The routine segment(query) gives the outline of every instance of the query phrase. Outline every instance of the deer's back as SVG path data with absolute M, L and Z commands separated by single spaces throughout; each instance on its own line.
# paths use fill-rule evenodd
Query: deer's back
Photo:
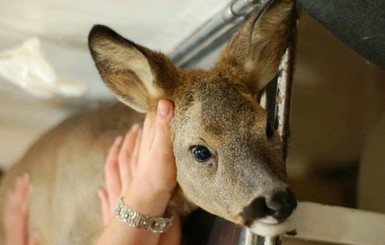
M 134 112 L 120 103 L 115 105 L 102 108 L 75 116 L 65 121 L 47 133 L 34 144 L 20 161 L 7 172 L 2 181 L 0 188 L 0 220 L 2 220 L 4 201 L 7 193 L 13 186 L 17 177 L 24 173 L 30 173 L 32 184 L 32 195 L 29 220 L 31 230 L 39 232 L 41 244 L 90 244 L 93 239 L 97 238 L 102 227 L 101 211 L 97 193 L 98 188 L 104 185 L 104 176 L 103 171 L 105 158 L 112 141 L 118 134 L 122 134 L 129 128 L 132 123 L 142 120 L 142 115 Z M 1 229 L 0 238 L 3 238 L 3 229 Z

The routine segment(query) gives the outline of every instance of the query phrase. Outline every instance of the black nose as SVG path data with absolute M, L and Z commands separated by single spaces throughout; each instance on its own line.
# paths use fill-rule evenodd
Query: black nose
M 274 194 L 270 201 L 267 202 L 267 206 L 269 210 L 270 214 L 269 215 L 273 217 L 278 221 L 280 222 L 286 219 L 290 216 L 297 205 L 296 197 L 290 189 L 285 190 L 287 191 L 280 191 Z
M 246 207 L 245 207 L 240 215 L 244 218 L 246 227 L 247 226 L 251 225 L 254 220 L 269 217 L 269 216 L 275 218 L 278 222 L 282 222 L 290 216 L 297 205 L 296 197 L 291 190 L 287 189 L 288 190 L 276 192 L 268 202 L 264 197 L 259 197 L 255 199 Z

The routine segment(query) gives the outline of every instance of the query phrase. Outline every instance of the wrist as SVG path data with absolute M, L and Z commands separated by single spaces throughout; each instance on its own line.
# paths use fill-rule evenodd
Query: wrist
M 167 207 L 169 201 L 171 197 L 171 193 L 159 191 L 142 189 L 143 188 L 130 188 L 127 192 L 123 194 L 124 202 L 127 206 L 136 211 L 149 216 L 163 216 Z M 138 186 L 137 184 L 132 186 Z

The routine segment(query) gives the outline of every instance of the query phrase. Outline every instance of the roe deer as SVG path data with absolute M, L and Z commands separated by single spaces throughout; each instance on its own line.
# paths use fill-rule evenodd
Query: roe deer
M 252 226 L 256 223 L 267 224 L 279 224 L 288 218 L 296 206 L 296 199 L 285 182 L 285 168 L 279 135 L 272 132 L 267 119 L 267 113 L 256 101 L 256 95 L 276 74 L 281 56 L 286 48 L 292 22 L 293 0 L 277 0 L 268 7 L 260 17 L 251 18 L 233 37 L 223 52 L 216 65 L 210 70 L 179 70 L 163 54 L 152 51 L 123 38 L 109 28 L 98 25 L 91 30 L 89 37 L 89 46 L 97 67 L 105 83 L 124 104 L 141 113 L 154 111 L 159 98 L 167 98 L 175 103 L 175 116 L 172 123 L 172 135 L 179 188 L 173 201 L 180 212 L 187 213 L 198 207 L 240 225 Z M 97 189 L 104 184 L 103 169 L 106 153 L 114 137 L 126 131 L 133 122 L 143 119 L 142 115 L 121 104 L 112 106 L 70 118 L 38 140 L 21 160 L 7 172 L 2 181 L 0 210 L 3 210 L 6 192 L 13 186 L 15 178 L 25 172 L 30 174 L 33 185 L 32 198 L 30 208 L 30 229 L 37 231 L 40 237 L 40 244 L 92 244 L 103 229 L 100 205 L 97 196 Z

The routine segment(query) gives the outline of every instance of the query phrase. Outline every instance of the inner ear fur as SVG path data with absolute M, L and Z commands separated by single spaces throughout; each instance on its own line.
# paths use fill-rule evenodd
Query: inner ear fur
M 245 80 L 248 86 L 255 92 L 264 87 L 267 83 L 271 81 L 277 73 L 280 61 L 285 50 L 288 45 L 288 40 L 290 36 L 294 19 L 293 10 L 295 4 L 295 0 L 277 0 L 265 9 L 261 15 L 252 16 L 238 32 L 236 32 L 222 53 L 216 65 L 216 69 L 224 69 L 237 74 L 241 74 L 247 77 Z
M 172 88 L 175 87 L 178 80 L 179 73 L 177 69 L 166 56 L 160 53 L 152 51 L 124 38 L 108 27 L 100 25 L 96 25 L 91 30 L 89 36 L 89 47 L 93 58 L 101 76 L 106 85 L 112 90 L 119 100 L 140 112 L 147 112 L 155 108 L 158 100 L 162 98 L 166 98 Z

